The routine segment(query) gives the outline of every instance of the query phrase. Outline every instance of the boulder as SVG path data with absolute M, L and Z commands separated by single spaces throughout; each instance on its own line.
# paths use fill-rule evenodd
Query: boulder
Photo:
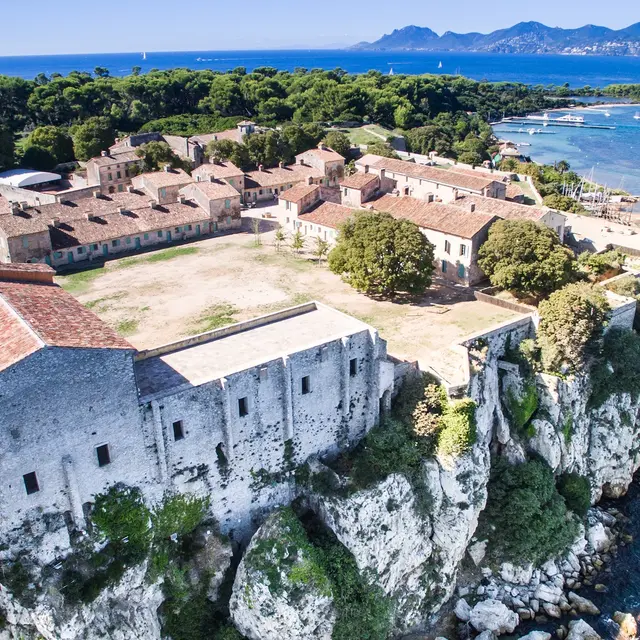
M 490 631 L 498 635 L 506 633 L 512 633 L 519 622 L 519 616 L 514 612 L 507 608 L 502 602 L 490 599 L 479 603 L 474 606 L 470 614 L 470 623 L 478 632 Z
M 552 634 L 542 631 L 533 631 L 521 637 L 519 640 L 550 640 Z
M 581 596 L 574 592 L 568 592 L 568 600 L 575 608 L 579 613 L 591 615 L 599 615 L 600 611 L 594 603 L 588 599 Z
M 496 640 L 496 636 L 493 632 L 486 630 L 488 631 L 484 631 L 476 636 L 475 640 Z
M 540 584 L 536 590 L 535 594 L 535 598 L 540 601 L 554 604 L 558 604 L 563 595 L 563 591 L 560 587 L 550 584 Z
M 611 543 L 610 535 L 601 522 L 598 522 L 587 529 L 586 538 L 596 552 L 599 553 L 608 549 Z
M 614 612 L 613 619 L 620 627 L 620 633 L 629 638 L 636 638 L 638 631 L 636 620 L 632 614 L 620 612 Z
M 306 543 L 306 537 L 293 513 L 288 509 L 281 509 L 271 514 L 253 537 L 238 568 L 229 605 L 231 617 L 237 629 L 250 640 L 306 640 L 310 638 L 321 640 L 331 640 L 336 615 L 329 584 L 322 569 L 313 569 L 313 579 L 307 579 L 302 589 L 291 577 L 296 569 L 309 573 L 309 564 L 314 562 Z
M 461 598 L 456 603 L 454 610 L 456 617 L 460 620 L 464 622 L 469 622 L 470 619 L 471 609 L 470 605 L 467 603 L 465 599 Z
M 201 525 L 195 531 L 193 537 L 193 546 L 195 551 L 188 570 L 188 578 L 193 585 L 200 585 L 206 575 L 209 579 L 209 585 L 207 591 L 207 598 L 214 603 L 218 598 L 218 590 L 231 563 L 233 552 L 229 541 L 221 537 L 213 526 L 207 525 Z
M 529 584 L 532 578 L 533 572 L 533 564 L 528 564 L 523 566 L 519 566 L 508 563 L 503 563 L 500 570 L 501 576 L 504 581 L 514 584 L 525 585 Z
M 558 605 L 547 602 L 543 602 L 542 605 L 544 611 L 547 616 L 554 618 L 560 618 L 562 614 L 562 610 Z
M 556 576 L 559 572 L 558 567 L 553 559 L 547 562 L 542 566 L 542 570 L 547 576 L 551 577 Z
M 582 620 L 574 620 L 569 623 L 569 631 L 566 640 L 603 640 L 592 627 Z
M 468 546 L 467 551 L 473 562 L 474 562 L 475 566 L 479 566 L 485 557 L 486 555 L 488 540 L 476 542 Z

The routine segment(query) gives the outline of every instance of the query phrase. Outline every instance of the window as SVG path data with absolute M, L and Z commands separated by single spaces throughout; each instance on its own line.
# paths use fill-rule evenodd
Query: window
M 97 251 L 98 249 L 98 244 L 92 244 L 91 246 L 91 250 L 93 251 Z
M 263 190 L 261 188 L 258 192 L 260 196 L 261 195 L 263 194 Z
M 467 254 L 467 246 L 463 244 L 460 244 L 460 256 L 466 256 Z
M 229 199 L 226 199 L 225 202 L 225 209 L 229 209 L 231 207 L 231 203 Z
M 450 254 L 451 252 L 451 245 L 449 241 L 447 240 L 445 240 L 445 249 L 444 249 L 447 254 Z
M 447 271 L 447 261 L 443 260 L 441 265 L 441 269 L 442 273 L 446 273 Z
M 118 187 L 118 192 L 123 192 L 124 190 L 124 186 L 123 184 L 119 184 Z
M 157 233 L 157 237 L 160 238 L 163 236 L 163 231 L 158 231 Z
M 184 435 L 183 422 L 181 421 L 176 421 L 172 423 L 174 441 L 178 441 L 184 439 Z
M 248 399 L 245 397 L 238 399 L 238 409 L 239 415 L 240 417 L 244 417 L 248 415 L 249 411 L 248 410 Z
M 230 216 L 227 216 L 226 219 L 226 224 L 229 225 L 230 225 L 232 220 Z
M 166 188 L 161 188 L 159 191 L 161 199 L 166 197 Z
M 192 231 L 192 225 L 187 225 L 185 228 L 186 231 Z
M 348 196 L 348 188 L 344 188 L 344 196 Z
M 79 254 L 83 254 L 84 252 L 84 247 L 81 247 L 81 246 L 77 248 L 77 253 Z
M 128 178 L 130 177 L 130 173 L 128 168 L 126 168 L 125 171 L 125 177 Z
M 358 363 L 357 358 L 354 358 L 350 359 L 349 369 L 350 375 L 351 377 L 355 377 L 357 374 L 357 365 Z
M 285 206 L 286 210 L 291 210 L 291 202 L 287 200 L 286 202 L 285 200 Z
M 30 495 L 39 491 L 40 490 L 38 481 L 37 476 L 35 472 L 31 472 L 23 475 L 23 479 L 27 495 Z
M 59 252 L 54 252 L 54 258 L 58 259 L 62 258 L 62 252 L 57 251 Z
M 149 235 L 150 234 L 146 233 L 144 235 L 144 240 L 149 240 Z
M 311 389 L 310 388 L 310 376 L 304 376 L 301 380 L 301 390 L 302 394 L 306 394 L 310 393 Z
M 109 465 L 111 461 L 108 443 L 97 447 L 96 446 L 96 451 L 98 462 L 99 467 L 103 467 Z
M 217 222 L 213 222 L 213 232 L 217 232 L 218 230 L 218 224 Z
M 29 241 L 27 237 L 23 237 L 22 240 L 22 244 L 23 248 L 28 248 L 29 246 Z
M 176 227 L 175 230 L 176 233 L 180 233 L 182 230 L 182 228 L 180 227 Z
M 112 181 L 113 179 L 112 174 L 110 173 L 108 173 L 108 181 Z
M 131 238 L 129 237 L 127 237 L 125 241 L 126 244 L 131 244 Z
M 121 179 L 122 175 L 121 177 L 121 171 L 117 171 L 117 179 Z
M 230 178 L 227 180 L 230 185 L 233 186 L 234 186 L 234 182 L 232 178 Z
M 269 193 L 273 193 L 272 188 L 268 188 L 267 191 Z
M 118 247 L 120 244 L 120 240 L 116 239 L 117 240 L 112 240 L 112 247 Z

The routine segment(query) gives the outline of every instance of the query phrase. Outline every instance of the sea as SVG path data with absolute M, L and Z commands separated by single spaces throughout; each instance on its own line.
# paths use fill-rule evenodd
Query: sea
M 535 55 L 468 53 L 454 52 L 318 50 L 142 52 L 127 53 L 0 57 L 0 75 L 17 76 L 30 79 L 41 73 L 50 74 L 56 72 L 65 75 L 74 70 L 92 72 L 97 66 L 106 67 L 114 77 L 129 74 L 134 66 L 140 66 L 143 73 L 155 69 L 189 68 L 225 71 L 242 66 L 249 70 L 262 66 L 291 71 L 299 67 L 330 69 L 341 68 L 350 73 L 365 73 L 372 69 L 388 74 L 420 74 L 424 73 L 461 75 L 477 80 L 519 82 L 531 85 L 568 84 L 572 89 L 585 86 L 600 87 L 610 84 L 640 83 L 640 57 Z M 495 127 L 499 136 L 530 145 L 522 149 L 537 162 L 551 162 L 565 158 L 580 174 L 589 175 L 593 171 L 594 180 L 616 188 L 622 184 L 623 188 L 635 194 L 640 194 L 640 164 L 637 159 L 640 148 L 640 121 L 633 118 L 640 106 L 610 107 L 611 117 L 591 111 L 585 116 L 588 122 L 616 126 L 613 130 L 579 129 L 552 129 L 546 134 L 530 136 L 510 126 Z

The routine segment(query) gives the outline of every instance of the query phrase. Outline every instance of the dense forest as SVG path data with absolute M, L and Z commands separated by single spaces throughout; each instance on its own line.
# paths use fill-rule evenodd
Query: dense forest
M 548 87 L 529 87 L 521 84 L 477 82 L 463 77 L 425 75 L 419 76 L 386 76 L 376 71 L 354 76 L 338 68 L 332 71 L 297 69 L 292 73 L 262 66 L 249 73 L 242 67 L 225 73 L 179 69 L 141 74 L 137 68 L 126 77 L 111 77 L 107 69 L 97 68 L 93 74 L 73 72 L 66 76 L 41 74 L 32 81 L 0 75 L 0 168 L 16 164 L 31 165 L 86 159 L 86 155 L 123 133 L 154 130 L 173 134 L 190 135 L 229 128 L 240 118 L 250 118 L 262 126 L 317 124 L 324 126 L 335 122 L 374 123 L 409 132 L 408 141 L 415 151 L 436 150 L 452 156 L 485 157 L 491 135 L 486 121 L 498 116 L 523 114 L 549 106 L 548 97 L 555 89 Z M 562 91 L 554 95 L 555 104 L 562 104 Z

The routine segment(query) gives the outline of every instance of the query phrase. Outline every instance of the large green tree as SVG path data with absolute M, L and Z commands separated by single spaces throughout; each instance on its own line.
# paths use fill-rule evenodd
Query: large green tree
M 15 149 L 14 142 L 14 137 L 12 131 L 7 127 L 0 125 L 0 171 L 5 170 L 13 166 L 14 160 L 14 153 Z
M 538 331 L 538 343 L 541 349 L 542 361 L 545 368 L 551 371 L 565 371 L 574 372 L 580 370 L 590 357 L 599 352 L 604 328 L 610 308 L 602 288 L 586 283 L 572 283 L 553 293 L 548 299 L 541 302 L 539 306 L 540 320 Z
M 324 140 L 325 144 L 339 154 L 347 158 L 349 157 L 351 145 L 349 138 L 343 133 L 339 131 L 330 131 L 326 136 Z
M 102 151 L 107 149 L 114 143 L 115 137 L 115 133 L 108 117 L 94 117 L 88 119 L 84 124 L 76 126 L 73 131 L 73 139 L 75 156 L 78 160 L 85 161 L 93 157 L 99 156 Z
M 488 238 L 479 251 L 479 266 L 489 278 L 493 285 L 514 292 L 517 296 L 539 298 L 547 295 L 574 279 L 576 261 L 571 251 L 562 246 L 556 233 L 542 224 L 530 221 L 503 220 L 497 222 L 490 228 Z
M 189 163 L 178 156 L 166 142 L 152 141 L 141 146 L 136 149 L 136 155 L 143 159 L 144 171 L 157 171 L 161 169 L 167 164 L 174 168 L 190 169 Z
M 48 151 L 55 160 L 54 164 L 67 162 L 73 160 L 74 156 L 73 140 L 66 130 L 59 127 L 48 125 L 49 126 L 38 127 L 28 136 L 25 147 L 27 149 L 32 146 L 39 147 Z
M 390 297 L 400 292 L 415 294 L 423 293 L 431 284 L 434 267 L 434 258 L 433 247 L 415 224 L 406 220 L 396 220 L 389 213 L 368 212 L 356 214 L 341 227 L 337 243 L 329 255 L 329 263 L 331 270 L 355 288 L 366 293 Z

